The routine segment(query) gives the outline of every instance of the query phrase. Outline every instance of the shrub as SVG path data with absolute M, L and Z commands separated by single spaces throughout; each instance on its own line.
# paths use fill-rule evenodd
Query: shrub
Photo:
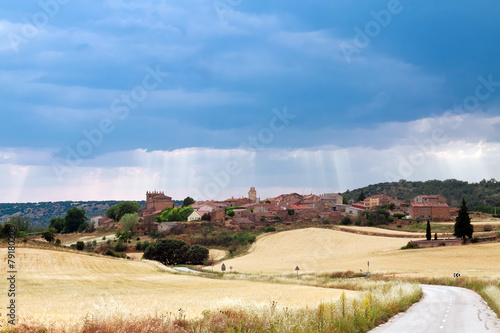
M 447 245 L 443 242 L 442 242 L 437 245 L 439 246 L 445 246 Z
M 85 247 L 85 243 L 82 241 L 78 241 L 75 246 L 76 249 L 82 251 L 83 251 Z
M 262 230 L 265 232 L 275 232 L 276 230 L 277 229 L 273 226 L 267 226 Z
M 142 244 L 140 241 L 136 243 L 135 250 L 139 250 L 138 251 L 142 250 Z
M 160 237 L 161 236 L 159 232 L 157 231 L 159 230 L 152 230 L 149 235 L 151 235 L 149 236 L 155 239 Z
M 351 225 L 352 223 L 352 219 L 348 216 L 344 216 L 341 221 L 341 224 L 344 225 Z
M 56 239 L 55 242 L 56 245 L 60 245 L 61 244 L 61 240 L 60 239 Z
M 54 233 L 53 233 L 49 231 L 45 231 L 42 235 L 43 238 L 48 242 L 53 242 L 55 240 Z
M 327 225 L 331 223 L 330 222 L 328 219 L 324 219 L 323 222 L 323 224 Z
M 407 249 L 415 249 L 419 248 L 419 245 L 411 241 L 409 242 L 408 242 L 406 246 L 401 247 L 402 250 Z
M 117 252 L 124 252 L 127 248 L 126 242 L 125 244 L 122 240 L 121 240 L 117 242 L 114 247 L 114 251 Z
M 394 218 L 401 219 L 406 216 L 405 215 L 404 213 L 395 213 L 393 214 Z
M 485 225 L 484 224 L 483 231 L 487 232 L 491 232 L 493 230 L 493 226 L 489 224 Z
M 471 239 L 471 243 L 478 243 L 479 242 L 479 238 L 478 237 L 474 237 Z
M 196 265 L 203 264 L 204 261 L 208 259 L 209 254 L 209 250 L 205 247 L 200 245 L 194 245 L 189 248 L 189 249 L 187 253 L 188 258 L 188 262 L 192 264 L 192 265 Z

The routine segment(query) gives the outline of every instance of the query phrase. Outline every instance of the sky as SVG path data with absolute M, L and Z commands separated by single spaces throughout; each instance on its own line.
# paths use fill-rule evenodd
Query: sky
M 500 26 L 498 1 L 397 1 L 312 0 L 307 2 L 230 0 L 140 1 L 110 0 L 93 1 L 43 0 L 5 3 L 0 10 L 0 202 L 27 202 L 84 200 L 144 200 L 146 191 L 157 190 L 179 200 L 189 195 L 198 200 L 245 196 L 252 185 L 261 198 L 292 192 L 319 194 L 344 191 L 380 182 L 405 180 L 458 179 L 471 182 L 500 177 Z

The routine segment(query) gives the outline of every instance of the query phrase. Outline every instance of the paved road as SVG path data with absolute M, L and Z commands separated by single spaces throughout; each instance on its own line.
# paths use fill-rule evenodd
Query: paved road
M 201 274 L 199 273 L 201 272 L 197 271 L 184 267 L 173 267 L 174 269 L 179 271 L 192 273 L 197 274 Z
M 431 333 L 458 333 L 465 332 L 469 333 L 484 332 L 500 332 L 500 321 L 496 315 L 487 305 L 478 294 L 466 289 L 453 287 L 422 285 L 424 296 L 421 301 L 412 306 L 408 311 L 393 318 L 389 322 L 374 329 L 370 333 L 394 333 L 409 332 L 416 333 L 420 332 Z

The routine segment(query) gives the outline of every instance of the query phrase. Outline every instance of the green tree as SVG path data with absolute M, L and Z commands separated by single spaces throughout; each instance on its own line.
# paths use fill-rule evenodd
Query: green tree
M 61 233 L 64 228 L 65 220 L 63 217 L 54 217 L 56 218 L 52 218 L 50 221 L 49 227 L 51 227 L 55 229 L 56 231 L 56 233 Z
M 109 218 L 114 219 L 112 220 L 117 221 L 118 210 L 118 206 L 116 205 L 111 207 L 106 211 L 106 216 Z
M 195 200 L 192 198 L 188 196 L 189 197 L 186 197 L 183 201 L 182 208 L 189 206 L 195 203 Z
M 31 230 L 31 223 L 29 218 L 27 218 L 20 216 L 14 216 L 9 219 L 8 223 L 9 223 L 16 226 L 18 231 L 20 232 L 29 233 Z
M 206 213 L 204 213 L 201 219 L 203 221 L 210 221 L 210 214 Z
M 87 227 L 86 221 L 87 219 L 85 210 L 77 208 L 78 207 L 74 207 L 66 211 L 66 213 L 64 227 L 62 232 L 65 233 L 70 233 L 78 231 L 83 225 L 86 229 L 86 225 Z
M 7 238 L 10 236 L 12 230 L 14 231 L 14 235 L 17 237 L 19 233 L 17 226 L 10 223 L 5 223 L 7 224 L 3 225 L 2 233 L 2 237 Z
M 347 205 L 349 204 L 349 200 L 347 196 L 345 195 L 343 195 L 342 198 L 343 204 Z
M 120 220 L 120 224 L 122 228 L 122 231 L 128 233 L 132 234 L 132 231 L 135 225 L 139 222 L 138 213 L 133 213 L 129 214 L 125 214 Z
M 82 251 L 83 251 L 85 247 L 85 243 L 82 241 L 78 241 L 76 244 L 76 249 Z
M 473 226 L 471 222 L 470 216 L 469 216 L 465 199 L 463 198 L 461 207 L 456 218 L 456 222 L 454 228 L 454 236 L 461 238 L 465 241 L 466 236 L 471 240 L 473 233 Z
M 189 248 L 189 249 L 187 253 L 188 258 L 188 262 L 193 265 L 199 265 L 203 264 L 203 262 L 207 260 L 209 256 L 209 251 L 206 247 L 199 245 L 194 245 Z
M 427 220 L 426 233 L 426 238 L 428 241 L 431 240 L 432 237 L 431 232 L 431 227 L 430 222 L 431 221 Z
M 182 208 L 179 211 L 180 216 L 182 217 L 182 221 L 187 221 L 188 217 L 194 212 L 194 208 L 189 206 Z
M 45 231 L 42 235 L 43 238 L 48 242 L 53 242 L 55 240 L 54 233 L 50 231 Z
M 233 217 L 235 216 L 235 214 L 234 210 L 228 210 L 227 213 L 228 216 Z
M 357 199 L 357 202 L 364 201 L 366 199 L 366 195 L 364 194 L 364 190 L 362 189 L 360 194 L 359 195 Z
M 185 241 L 174 239 L 159 239 L 154 243 L 149 245 L 146 249 L 144 253 L 144 258 L 146 259 L 158 261 L 166 265 L 186 264 L 188 257 L 188 251 L 190 247 Z
M 127 201 L 125 201 L 109 208 L 106 213 L 106 216 L 116 221 L 120 221 L 122 217 L 126 214 L 129 214 L 138 213 L 141 207 L 137 202 Z

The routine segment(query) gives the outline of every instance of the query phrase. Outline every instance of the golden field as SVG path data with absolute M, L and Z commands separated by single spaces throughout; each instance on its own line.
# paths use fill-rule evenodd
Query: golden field
M 67 252 L 26 248 L 17 248 L 16 260 L 18 264 L 17 285 L 17 294 L 18 314 L 25 319 L 30 316 L 45 323 L 56 322 L 76 323 L 81 321 L 81 317 L 88 313 L 100 315 L 116 313 L 128 313 L 149 315 L 154 316 L 164 314 L 175 318 L 182 314 L 190 318 L 200 316 L 204 310 L 215 310 L 224 308 L 253 307 L 269 306 L 272 301 L 277 302 L 279 307 L 299 308 L 316 305 L 323 301 L 337 300 L 342 290 L 258 282 L 217 280 L 187 275 L 173 274 L 168 271 L 159 269 L 157 265 L 151 263 L 117 259 Z M 0 286 L 1 290 L 7 290 L 7 280 L 1 279 Z M 7 304 L 7 294 L 2 292 L 0 304 Z M 6 261 L 6 252 L 4 248 L 0 260 Z
M 472 245 L 409 250 L 399 250 L 411 239 L 363 235 L 340 231 L 315 228 L 309 228 L 269 234 L 259 238 L 250 253 L 242 257 L 223 261 L 227 267 L 232 266 L 236 272 L 272 274 L 279 273 L 292 273 L 297 265 L 304 272 L 344 271 L 349 270 L 357 272 L 361 269 L 366 272 L 367 266 L 367 261 L 370 261 L 370 271 L 403 275 L 426 276 L 452 276 L 456 271 L 465 276 L 486 276 L 491 277 L 500 275 L 500 266 L 497 261 L 500 256 L 500 243 L 474 244 Z M 215 269 L 221 269 L 219 264 Z

